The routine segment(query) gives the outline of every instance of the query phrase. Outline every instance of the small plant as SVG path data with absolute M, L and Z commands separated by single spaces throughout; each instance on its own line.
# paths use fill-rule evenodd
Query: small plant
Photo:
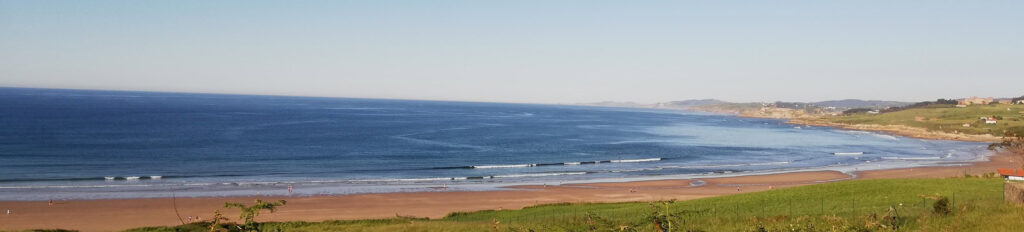
M 214 213 L 209 229 L 210 232 L 225 232 L 228 230 L 223 228 L 219 225 L 224 221 L 229 220 L 228 218 L 224 217 L 220 211 L 216 210 Z
M 255 217 L 258 216 L 261 211 L 266 210 L 270 211 L 272 214 L 278 206 L 282 206 L 286 204 L 286 200 L 280 200 L 276 202 L 265 202 L 261 200 L 256 199 L 254 204 L 250 206 L 246 206 L 242 204 L 238 203 L 225 203 L 225 208 L 237 208 L 241 210 L 240 216 L 240 220 L 243 220 L 245 224 L 244 226 L 244 230 L 249 231 L 259 231 L 258 226 L 259 226 L 254 220 Z
M 933 213 L 940 215 L 948 215 L 953 212 L 952 211 L 949 198 L 944 196 L 938 198 L 933 205 Z
M 768 231 L 763 224 L 757 224 L 755 227 L 754 231 L 757 232 L 766 232 Z
M 671 213 L 669 206 L 675 202 L 674 198 L 673 200 L 658 202 L 650 203 L 652 211 L 651 215 L 648 217 L 653 223 L 656 231 L 673 231 L 673 222 L 676 216 Z M 663 206 L 664 211 L 660 211 Z M 681 223 L 674 223 L 678 225 Z

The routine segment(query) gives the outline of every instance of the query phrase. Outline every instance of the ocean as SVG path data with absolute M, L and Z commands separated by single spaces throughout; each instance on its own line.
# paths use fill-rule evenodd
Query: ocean
M 292 195 L 354 194 L 375 192 L 481 190 L 521 184 L 548 184 L 669 178 L 688 178 L 804 170 L 858 170 L 927 165 L 955 165 L 986 158 L 985 143 L 925 140 L 874 133 L 790 125 L 781 120 L 745 118 L 687 111 L 554 105 L 204 94 L 9 88 L 0 88 L 0 200 L 88 199 L 268 195 L 288 195 L 288 185 L 293 187 Z

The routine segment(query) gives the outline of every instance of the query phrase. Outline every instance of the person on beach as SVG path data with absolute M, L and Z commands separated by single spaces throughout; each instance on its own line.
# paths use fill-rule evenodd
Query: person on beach
M 12 215 L 12 211 L 9 209 L 7 209 L 6 212 L 6 214 L 10 215 L 11 213 Z
M 291 195 L 293 192 L 293 187 L 292 185 L 288 185 L 287 190 L 288 190 L 288 194 Z

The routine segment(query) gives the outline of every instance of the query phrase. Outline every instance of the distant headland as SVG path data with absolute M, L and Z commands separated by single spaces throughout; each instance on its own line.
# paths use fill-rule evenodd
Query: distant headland
M 824 126 L 855 130 L 874 131 L 919 138 L 987 142 L 1001 141 L 1002 137 L 1024 134 L 1024 96 L 1000 98 L 992 97 L 974 97 L 955 99 L 938 99 L 934 101 L 910 102 L 852 99 L 812 102 L 752 102 L 742 103 L 730 102 L 714 99 L 699 99 L 646 104 L 627 102 L 602 102 L 581 104 L 595 106 L 643 108 L 674 109 L 737 115 L 743 117 L 789 119 L 788 123 L 813 126 Z

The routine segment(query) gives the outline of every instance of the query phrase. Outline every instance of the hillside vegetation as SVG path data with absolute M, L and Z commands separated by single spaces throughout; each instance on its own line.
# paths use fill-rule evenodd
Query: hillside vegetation
M 822 117 L 821 120 L 835 123 L 854 124 L 897 125 L 903 125 L 950 133 L 979 134 L 990 134 L 996 136 L 1002 136 L 1008 133 L 1024 134 L 1024 105 L 992 104 L 994 105 L 973 105 L 963 108 L 957 108 L 950 105 L 934 105 L 926 107 L 908 109 L 899 111 L 876 114 L 862 113 L 831 117 Z M 999 119 L 997 124 L 986 124 L 980 117 L 993 117 Z M 969 124 L 969 127 L 964 127 L 963 124 Z
M 1002 180 L 997 178 L 951 178 L 947 179 L 914 179 L 856 180 L 686 201 L 664 202 L 565 204 L 545 205 L 516 210 L 487 211 L 455 213 L 441 219 L 394 218 L 390 219 L 312 222 L 268 222 L 259 227 L 264 231 L 894 231 L 1017 231 L 1024 226 L 1024 207 L 1005 204 L 1002 197 Z M 209 224 L 196 223 L 175 227 L 158 227 L 134 229 L 129 231 L 209 231 Z M 223 228 L 233 231 L 236 227 L 226 226 Z

